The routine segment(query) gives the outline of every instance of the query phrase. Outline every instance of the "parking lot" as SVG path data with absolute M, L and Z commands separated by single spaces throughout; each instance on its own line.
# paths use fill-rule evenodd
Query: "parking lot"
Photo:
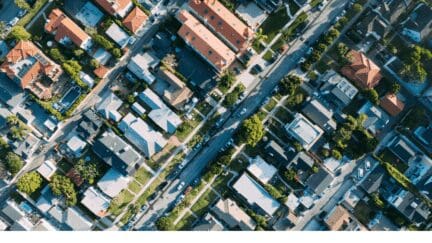
M 15 0 L 0 0 L 0 7 L 2 4 L 2 8 L 0 10 L 0 21 L 2 21 L 6 23 L 6 24 L 14 18 L 18 16 L 18 13 L 21 9 L 17 7 L 17 6 L 14 1 Z

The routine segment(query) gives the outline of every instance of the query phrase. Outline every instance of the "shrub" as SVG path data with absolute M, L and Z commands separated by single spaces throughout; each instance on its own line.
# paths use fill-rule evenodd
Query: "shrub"
M 53 48 L 49 50 L 49 54 L 52 59 L 55 59 L 53 60 L 60 63 L 64 63 L 66 60 L 66 59 L 63 55 L 58 48 Z
M 32 36 L 29 32 L 27 32 L 25 28 L 21 26 L 15 25 L 17 26 L 14 26 L 9 34 L 8 39 L 23 40 L 30 40 Z

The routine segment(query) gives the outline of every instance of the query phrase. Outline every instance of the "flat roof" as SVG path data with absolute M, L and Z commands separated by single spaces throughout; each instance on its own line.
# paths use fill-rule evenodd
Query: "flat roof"
M 269 164 L 263 159 L 259 156 L 256 156 L 255 158 L 251 160 L 251 164 L 247 167 L 247 170 L 255 177 L 260 181 L 265 184 L 276 174 L 277 170 L 273 165 Z

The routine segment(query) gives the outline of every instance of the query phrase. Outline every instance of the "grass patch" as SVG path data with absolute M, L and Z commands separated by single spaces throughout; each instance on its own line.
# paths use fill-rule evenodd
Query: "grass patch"
M 210 189 L 208 189 L 192 207 L 191 209 L 196 215 L 201 216 L 205 214 L 208 210 L 209 207 L 211 203 L 213 203 L 217 197 L 218 197 L 216 193 L 215 193 Z
M 277 101 L 273 100 L 275 99 L 270 99 L 269 101 L 264 107 L 268 112 L 272 111 L 276 106 L 277 105 Z
M 134 195 L 130 192 L 127 190 L 123 190 L 116 198 L 112 200 L 109 208 L 109 212 L 116 216 L 120 215 L 124 208 L 134 199 Z
M 285 25 L 290 19 L 287 13 L 285 5 L 276 11 L 268 17 L 260 27 L 263 30 L 263 34 L 267 35 L 268 38 L 266 40 L 267 43 L 270 43 L 278 33 Z
M 139 169 L 138 169 L 135 174 L 135 180 L 139 182 L 142 185 L 146 184 L 149 179 L 151 178 L 152 174 L 144 168 L 143 167 Z
M 203 101 L 199 103 L 196 107 L 196 108 L 199 112 L 205 116 L 207 116 L 209 114 L 213 107 L 208 103 L 205 101 Z M 223 92 L 222 89 L 221 91 Z
M 191 120 L 187 120 L 182 123 L 177 129 L 177 130 L 175 134 L 179 140 L 183 141 L 193 130 L 194 128 L 198 126 L 198 125 L 202 120 L 201 116 L 199 115 L 195 112 L 193 112 L 193 116 Z
M 175 226 L 175 230 L 190 230 L 190 228 L 192 225 L 197 219 L 194 215 L 189 212 L 187 212 L 182 218 Z
M 128 189 L 136 194 L 140 192 L 141 186 L 139 183 L 134 180 L 130 183 L 129 182 Z

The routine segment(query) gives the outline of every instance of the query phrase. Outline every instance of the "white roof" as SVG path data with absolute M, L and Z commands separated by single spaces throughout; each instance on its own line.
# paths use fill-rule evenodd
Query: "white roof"
M 51 160 L 45 160 L 37 170 L 45 179 L 50 180 L 50 179 L 54 174 L 57 168 L 53 161 Z
M 276 174 L 277 170 L 274 166 L 269 164 L 259 156 L 257 156 L 251 161 L 252 163 L 247 168 L 249 172 L 261 182 L 266 185 L 270 179 Z
M 65 214 L 66 213 L 65 223 L 75 231 L 88 231 L 90 230 L 92 226 L 92 222 L 91 222 L 75 209 L 70 207 L 66 210 Z
M 77 136 L 76 135 L 72 137 L 67 143 L 68 148 L 75 153 L 80 153 L 84 149 L 87 144 L 87 143 L 82 140 Z
M 120 121 L 122 116 L 121 115 L 118 111 L 118 110 L 124 102 L 114 94 L 113 93 L 109 93 L 103 100 L 100 104 L 97 109 L 99 113 L 100 113 L 105 117 L 103 118 L 114 120 L 112 121 L 118 122 Z
M 101 47 L 102 48 L 99 48 L 92 54 L 91 55 L 93 58 L 97 60 L 100 64 L 104 65 L 108 62 L 112 55 L 107 51 Z
M 129 182 L 130 182 L 130 178 L 124 176 L 119 172 L 115 169 L 111 168 L 99 181 L 97 184 L 98 186 L 101 190 L 103 192 L 110 197 L 113 198 L 118 195 L 121 191 L 127 187 Z
M 107 29 L 105 33 L 115 42 L 122 48 L 123 48 L 128 44 L 130 36 L 120 27 L 115 23 L 111 23 L 113 24 Z
M 32 230 L 35 231 L 57 231 L 57 228 L 48 221 L 45 219 L 41 219 L 38 223 L 38 224 L 34 226 Z
M 155 80 L 156 79 L 154 75 L 149 71 L 149 67 L 154 68 L 159 64 L 160 60 L 154 55 L 148 52 L 146 52 L 142 54 L 138 54 L 132 57 L 128 65 L 127 66 L 130 71 L 140 79 L 145 80 L 148 84 L 152 84 Z
M 151 157 L 155 153 L 159 152 L 166 145 L 167 141 L 161 134 L 153 129 L 146 123 L 141 119 L 136 117 L 132 114 L 128 113 L 119 124 L 119 129 L 125 133 L 126 138 L 143 152 L 147 157 Z
M 87 208 L 95 215 L 101 217 L 105 216 L 106 213 L 110 204 L 111 200 L 98 191 L 93 187 L 89 187 L 84 193 L 84 197 L 81 201 L 82 204 Z
M 212 210 L 212 211 L 216 216 L 227 224 L 231 228 L 238 226 L 242 230 L 253 230 L 256 228 L 256 224 L 253 219 L 240 208 L 235 201 L 234 201 L 229 198 L 224 199 L 226 200 L 221 199 L 216 203 Z
M 236 181 L 236 182 L 233 186 L 233 188 L 247 200 L 250 205 L 257 205 L 264 211 L 269 215 L 273 215 L 278 208 L 280 207 L 280 203 L 273 198 L 262 186 L 252 179 L 245 173 Z
M 25 217 L 23 217 L 18 220 L 14 222 L 10 229 L 12 231 L 28 231 L 32 229 L 34 225 L 30 221 L 30 220 Z
M 131 108 L 140 115 L 146 114 L 144 113 L 146 112 L 145 108 L 144 108 L 137 102 L 133 103 L 133 104 Z
M 300 113 L 296 113 L 294 120 L 290 123 L 285 126 L 285 128 L 289 134 L 299 141 L 303 146 L 306 150 L 310 149 L 313 145 L 321 136 L 324 132 L 321 128 L 315 125 L 307 119 L 301 114 Z
M 46 199 L 45 197 L 41 196 L 36 203 L 37 208 L 42 212 L 45 213 L 47 213 L 51 208 L 53 206 L 51 202 Z
M 299 199 L 293 194 L 295 193 L 290 193 L 288 196 L 287 200 L 285 204 L 289 209 L 291 211 L 293 211 L 297 209 L 297 208 L 300 204 Z
M 304 195 L 306 196 L 302 196 L 299 201 L 300 201 L 300 202 L 305 208 L 309 209 L 313 206 L 314 202 L 314 199 L 309 195 Z
M 94 84 L 95 80 L 89 75 L 84 72 L 80 71 L 79 74 L 80 77 L 82 81 L 86 84 L 91 88 L 95 85 Z
M 8 227 L 8 226 L 4 221 L 0 219 L 0 231 L 3 231 L 7 229 Z

